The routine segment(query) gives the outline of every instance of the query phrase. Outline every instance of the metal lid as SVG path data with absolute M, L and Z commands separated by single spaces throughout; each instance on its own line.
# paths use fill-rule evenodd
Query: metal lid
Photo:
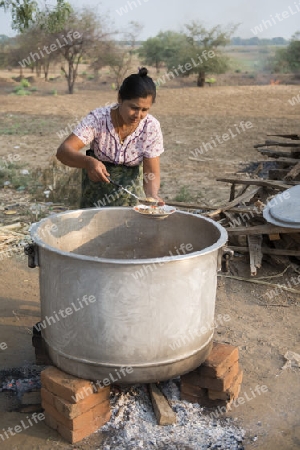
M 269 222 L 282 227 L 300 228 L 300 185 L 297 185 L 279 194 L 272 199 L 266 206 L 263 212 L 264 218 Z

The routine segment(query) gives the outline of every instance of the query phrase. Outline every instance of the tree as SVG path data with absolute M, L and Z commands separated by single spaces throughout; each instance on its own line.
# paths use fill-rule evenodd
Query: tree
M 12 27 L 21 33 L 28 29 L 33 25 L 39 23 L 40 26 L 47 27 L 48 31 L 55 31 L 64 23 L 72 9 L 70 4 L 63 0 L 56 0 L 56 6 L 50 6 L 46 4 L 44 9 L 40 10 L 36 0 L 0 0 L 0 6 L 6 10 L 10 10 L 12 17 Z
M 269 62 L 269 64 L 274 71 L 279 72 L 296 72 L 300 70 L 300 32 L 296 32 L 293 36 L 289 44 L 286 48 L 281 48 L 276 51 L 275 55 Z
M 34 23 L 38 8 L 37 2 L 34 0 L 0 0 L 0 7 L 3 7 L 6 11 L 10 10 L 12 17 L 12 28 L 20 32 L 24 31 L 24 30 L 29 28 L 32 23 Z
M 93 55 L 97 46 L 99 46 L 102 41 L 106 39 L 109 33 L 105 31 L 103 25 L 104 21 L 96 15 L 93 9 L 85 8 L 82 10 L 77 12 L 73 11 L 70 14 L 67 21 L 58 33 L 54 33 L 53 36 L 58 44 L 58 50 L 67 64 L 67 68 L 62 64 L 61 69 L 64 74 L 68 84 L 68 90 L 69 94 L 73 94 L 74 90 L 74 85 L 77 77 L 79 64 L 82 60 L 83 55 L 89 57 Z
M 124 79 L 132 65 L 132 62 L 136 48 L 136 40 L 141 31 L 141 26 L 138 22 L 131 21 L 128 31 L 120 35 L 121 39 L 119 42 L 111 40 L 104 41 L 99 45 L 97 47 L 94 53 L 94 60 L 91 65 L 91 66 L 96 72 L 103 67 L 109 66 L 114 75 L 115 79 L 116 89 L 118 90 L 121 85 L 122 80 Z
M 181 54 L 179 59 L 182 64 L 188 60 L 198 61 L 196 66 L 195 63 L 190 72 L 198 74 L 197 86 L 202 87 L 205 85 L 205 80 L 206 74 L 211 73 L 211 74 L 224 73 L 229 67 L 229 59 L 222 53 L 221 48 L 230 43 L 230 39 L 237 26 L 232 26 L 226 30 L 227 29 L 222 29 L 220 25 L 218 25 L 208 30 L 199 22 L 194 21 L 190 24 L 186 24 L 185 27 L 184 34 L 188 43 L 184 50 L 184 54 Z
M 177 57 L 180 52 L 182 52 L 184 47 L 186 43 L 186 39 L 184 35 L 180 33 L 172 31 L 168 31 L 164 32 L 160 32 L 156 37 L 147 39 L 142 45 L 138 52 L 139 57 L 142 59 L 143 64 L 148 65 L 152 65 L 156 67 L 156 72 L 159 73 L 163 63 L 167 63 L 168 59 L 170 62 L 172 59 Z
M 168 77 L 173 76 L 188 76 L 192 73 L 198 73 L 197 85 L 201 87 L 205 85 L 205 78 L 206 74 L 224 73 L 229 66 L 229 59 L 222 53 L 221 48 L 230 43 L 230 38 L 237 26 L 232 27 L 227 30 L 222 30 L 221 26 L 216 26 L 209 30 L 205 29 L 200 23 L 194 21 L 190 24 L 186 24 L 183 31 L 179 32 L 169 31 L 159 33 L 156 37 L 146 41 L 138 53 L 142 58 L 144 63 L 150 64 L 155 62 L 155 51 L 157 50 L 156 68 L 164 62 L 169 72 Z
M 161 66 L 164 60 L 164 47 L 162 39 L 158 36 L 152 38 L 148 38 L 142 45 L 138 51 L 138 54 L 144 64 L 154 66 L 156 67 L 156 73 L 159 74 Z

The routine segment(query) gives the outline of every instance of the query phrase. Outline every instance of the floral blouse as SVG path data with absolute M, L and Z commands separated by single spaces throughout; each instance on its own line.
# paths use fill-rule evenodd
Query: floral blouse
M 153 158 L 162 154 L 164 150 L 163 145 L 163 139 L 159 121 L 149 114 L 141 121 L 133 133 L 126 137 L 122 145 L 111 119 L 111 109 L 117 105 L 109 105 L 111 106 L 98 108 L 92 111 L 77 125 L 73 132 L 85 145 L 90 144 L 90 148 L 94 151 L 96 157 L 101 161 L 105 161 L 119 165 L 136 166 L 142 163 L 144 157 L 149 158 Z

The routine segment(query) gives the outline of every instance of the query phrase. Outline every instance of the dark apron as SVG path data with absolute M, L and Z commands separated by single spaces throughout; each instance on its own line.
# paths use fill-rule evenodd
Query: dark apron
M 106 207 L 109 206 L 133 206 L 138 203 L 136 199 L 124 191 L 109 183 L 103 182 L 94 182 L 90 180 L 85 169 L 82 169 L 82 191 L 80 204 L 80 208 Z M 143 187 L 143 169 L 142 165 L 130 167 L 123 165 L 117 165 L 107 162 L 101 161 L 105 166 L 112 180 L 125 187 L 131 192 L 135 194 L 139 197 L 144 197 Z M 97 159 L 93 151 L 94 150 L 87 150 L 86 155 Z

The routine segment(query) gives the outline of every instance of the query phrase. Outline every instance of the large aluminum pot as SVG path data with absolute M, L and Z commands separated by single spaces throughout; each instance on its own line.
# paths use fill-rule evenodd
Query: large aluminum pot
M 183 212 L 177 212 L 163 220 L 138 214 L 130 208 L 113 207 L 109 208 L 77 210 L 53 215 L 32 226 L 31 235 L 35 248 L 34 259 L 40 268 L 41 320 L 41 329 L 53 363 L 64 371 L 79 377 L 94 380 L 113 379 L 119 383 L 152 382 L 168 379 L 193 370 L 203 362 L 211 350 L 214 327 L 214 317 L 216 290 L 218 253 L 227 240 L 226 230 L 211 220 L 201 216 Z

